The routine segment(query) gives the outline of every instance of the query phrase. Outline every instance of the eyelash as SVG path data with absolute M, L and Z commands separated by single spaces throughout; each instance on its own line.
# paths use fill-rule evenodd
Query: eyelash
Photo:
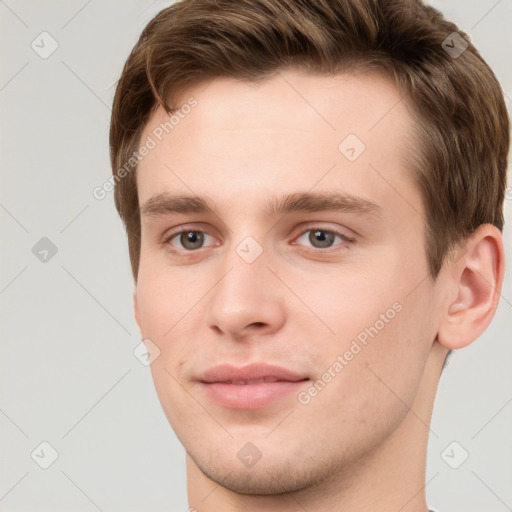
M 343 240 L 338 244 L 325 248 L 305 247 L 306 251 L 318 254 L 330 252 L 344 243 L 351 244 L 357 241 L 353 238 L 348 236 L 341 231 L 331 228 L 327 229 L 320 226 L 311 225 L 303 229 L 298 236 L 293 239 L 295 240 L 300 239 L 304 234 L 316 231 L 320 231 L 340 237 Z M 187 229 L 185 228 L 171 234 L 164 239 L 163 244 L 167 246 L 173 255 L 180 255 L 184 253 L 187 255 L 191 255 L 195 253 L 199 253 L 205 247 L 201 247 L 198 249 L 191 250 L 183 249 L 175 249 L 170 242 L 175 238 L 183 234 L 192 232 L 197 233 L 202 233 L 209 236 L 207 232 L 199 229 Z M 294 245 L 298 245 L 295 242 Z

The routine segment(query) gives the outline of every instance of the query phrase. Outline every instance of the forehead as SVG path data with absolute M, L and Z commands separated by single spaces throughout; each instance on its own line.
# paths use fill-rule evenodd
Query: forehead
M 246 130 L 251 129 L 289 129 L 313 131 L 320 130 L 342 132 L 348 128 L 364 133 L 377 128 L 386 117 L 386 122 L 382 125 L 389 127 L 394 121 L 405 122 L 408 117 L 407 106 L 404 102 L 391 75 L 382 71 L 356 71 L 333 75 L 326 75 L 307 73 L 296 70 L 281 70 L 271 78 L 254 82 L 219 77 L 211 81 L 199 83 L 183 91 L 177 98 L 176 107 L 185 106 L 192 97 L 198 104 L 187 117 L 195 120 L 194 129 Z M 160 106 L 151 116 L 143 133 L 148 134 L 155 128 L 169 120 L 169 115 Z M 181 131 L 186 130 L 183 115 L 180 114 Z M 305 126 L 297 123 L 308 119 L 312 124 Z
M 382 184 L 375 180 L 376 174 L 384 173 L 388 180 L 407 179 L 403 162 L 407 137 L 412 128 L 412 120 L 407 106 L 391 77 L 381 72 L 350 73 L 331 76 L 309 74 L 288 69 L 260 82 L 249 82 L 227 78 L 220 78 L 191 87 L 180 95 L 178 104 L 183 106 L 171 120 L 161 107 L 153 113 L 142 134 L 141 145 L 151 139 L 155 145 L 140 162 L 137 174 L 139 200 L 141 204 L 153 195 L 170 190 L 180 193 L 205 195 L 232 201 L 247 197 L 250 190 L 275 196 L 275 192 L 291 193 L 309 190 L 313 187 L 326 189 L 339 188 L 348 193 L 371 197 Z

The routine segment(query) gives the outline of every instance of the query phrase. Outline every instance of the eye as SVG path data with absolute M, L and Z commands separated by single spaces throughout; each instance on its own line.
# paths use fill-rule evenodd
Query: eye
M 165 240 L 165 243 L 175 247 L 177 243 L 181 245 L 178 249 L 189 251 L 193 251 L 202 248 L 207 238 L 214 238 L 202 231 L 192 230 L 184 230 L 170 236 L 170 237 Z
M 342 233 L 335 230 L 325 229 L 318 227 L 306 229 L 297 239 L 298 242 L 307 240 L 315 249 L 324 249 L 332 247 L 334 245 L 339 245 L 344 242 L 351 242 L 355 241 Z M 337 238 L 341 243 L 334 244 Z
M 321 227 L 311 227 L 302 231 L 301 235 L 297 238 L 295 243 L 308 247 L 308 244 L 315 249 L 327 249 L 345 243 L 353 242 L 354 240 L 343 233 L 332 229 L 325 229 Z M 182 230 L 172 234 L 164 240 L 164 244 L 169 245 L 172 252 L 192 252 L 211 245 L 215 245 L 214 238 L 203 231 L 188 229 Z

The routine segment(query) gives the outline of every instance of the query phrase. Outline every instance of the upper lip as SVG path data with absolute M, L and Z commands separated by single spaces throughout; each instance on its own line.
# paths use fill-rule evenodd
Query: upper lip
M 239 367 L 229 364 L 222 364 L 210 368 L 199 376 L 198 381 L 205 383 L 245 383 L 249 381 L 259 382 L 264 381 L 268 382 L 283 381 L 296 382 L 309 379 L 306 376 L 279 366 L 262 363 L 253 363 L 245 366 Z

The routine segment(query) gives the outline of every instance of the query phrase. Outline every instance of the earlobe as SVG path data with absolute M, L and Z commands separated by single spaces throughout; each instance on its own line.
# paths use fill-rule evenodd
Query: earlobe
M 447 261 L 450 284 L 451 292 L 445 304 L 437 338 L 440 344 L 449 349 L 458 349 L 467 346 L 477 339 L 485 330 L 491 322 L 498 304 L 504 277 L 504 255 L 502 233 L 494 226 L 487 224 L 479 227 L 467 241 L 463 257 L 454 262 Z

